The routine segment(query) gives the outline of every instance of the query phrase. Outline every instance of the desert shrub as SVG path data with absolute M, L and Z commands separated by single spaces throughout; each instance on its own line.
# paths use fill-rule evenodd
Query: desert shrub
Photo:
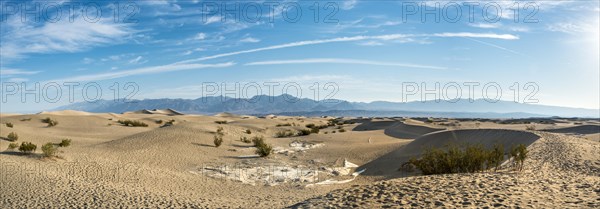
M 327 130 L 326 132 L 325 130 L 324 134 L 328 134 Z
M 19 137 L 17 133 L 13 132 L 12 132 L 8 134 L 7 138 L 9 141 L 13 141 L 13 142 L 18 140 Z
M 534 125 L 527 125 L 526 128 L 526 130 L 530 130 L 531 131 L 536 130 L 536 126 Z
M 155 123 L 158 124 L 162 124 L 163 122 L 163 120 L 155 120 Z
M 244 132 L 247 134 L 251 134 L 252 133 L 250 129 L 248 129 Z
M 15 127 L 14 126 L 12 123 L 8 122 L 6 124 L 7 127 L 11 128 Z
M 276 127 L 290 126 L 292 126 L 292 124 L 288 123 L 284 123 L 286 124 L 277 124 Z
M 31 118 L 25 118 L 23 119 L 19 120 L 23 122 L 27 121 L 31 121 Z
M 30 142 L 22 142 L 19 148 L 19 152 L 20 151 L 24 153 L 30 153 L 35 152 L 35 151 L 37 148 L 38 147 L 34 144 Z
M 316 125 L 312 123 L 310 124 L 305 125 L 306 128 L 311 128 L 311 129 L 315 127 L 316 127 Z
M 266 157 L 272 153 L 273 148 L 265 142 L 264 138 L 261 136 L 262 137 L 257 137 L 253 139 L 254 144 L 256 148 L 256 149 L 255 153 L 259 155 L 261 157 Z
M 337 130 L 341 133 L 346 132 L 346 130 L 342 128 L 342 129 Z
M 290 137 L 294 136 L 294 133 L 292 131 L 288 130 L 283 130 L 285 131 L 279 131 L 275 133 L 275 137 L 277 138 L 281 138 Z
M 220 147 L 223 142 L 223 137 L 218 135 L 215 135 L 214 138 L 214 142 L 213 140 L 215 147 Z
M 20 146 L 16 143 L 11 143 L 9 144 L 7 149 L 10 150 L 14 150 L 18 147 Z
M 427 123 L 433 123 L 434 121 L 430 118 L 429 118 L 424 122 Z
M 47 123 L 48 128 L 49 127 L 52 127 L 58 125 L 58 121 L 52 119 L 48 117 L 44 119 L 42 119 L 42 122 Z
M 318 134 L 320 131 L 319 127 L 312 127 L 310 130 L 311 134 L 312 133 Z
M 306 136 L 311 134 L 311 130 L 305 129 L 300 130 L 297 134 L 297 136 Z
M 265 140 L 263 136 L 256 136 L 252 137 L 251 142 L 255 145 L 253 146 L 257 146 L 261 144 L 265 143 Z
M 251 143 L 252 142 L 248 137 L 242 136 L 244 137 L 240 137 L 240 141 L 246 143 Z
M 336 133 L 335 129 L 333 132 L 332 130 L 332 133 Z
M 215 123 L 220 124 L 226 124 L 229 122 L 225 120 L 221 120 L 223 121 L 214 121 Z
M 524 162 L 527 157 L 528 153 L 527 147 L 525 145 L 521 144 L 512 147 L 510 152 L 511 156 L 513 159 L 513 163 L 515 170 L 522 171 L 524 167 Z
M 43 154 L 44 157 L 48 157 L 55 156 L 58 150 L 58 148 L 53 145 L 55 144 L 50 143 L 46 143 L 41 147 Z
M 118 120 L 118 124 L 119 123 L 125 126 L 138 127 L 147 127 L 149 126 L 145 123 L 137 120 Z
M 407 164 L 413 166 L 421 171 L 425 175 L 455 173 L 473 173 L 485 171 L 493 168 L 495 172 L 499 168 L 501 163 L 504 159 L 504 148 L 502 144 L 496 144 L 493 148 L 489 149 L 484 148 L 481 144 L 467 144 L 464 148 L 460 148 L 454 145 L 447 145 L 445 150 L 438 148 L 426 148 L 420 158 L 411 158 Z M 523 162 L 527 155 L 527 151 L 525 145 L 520 145 L 512 148 L 511 151 L 515 164 L 515 168 L 522 170 Z
M 57 145 L 60 147 L 66 147 L 70 146 L 72 140 L 70 139 L 64 139 Z

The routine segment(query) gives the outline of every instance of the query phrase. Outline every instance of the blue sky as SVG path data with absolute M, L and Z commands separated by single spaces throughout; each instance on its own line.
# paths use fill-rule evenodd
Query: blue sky
M 296 96 L 315 98 L 314 83 L 319 83 L 319 100 L 334 92 L 333 98 L 354 101 L 403 101 L 403 84 L 425 83 L 429 90 L 439 82 L 441 86 L 469 82 L 479 82 L 480 86 L 475 88 L 475 98 L 481 98 L 482 85 L 493 83 L 502 87 L 502 100 L 514 100 L 514 82 L 519 84 L 519 103 L 529 94 L 534 93 L 533 99 L 541 104 L 599 109 L 600 105 L 599 26 L 599 1 L 532 1 L 528 4 L 520 2 L 517 10 L 513 1 L 465 1 L 445 2 L 383 1 L 315 1 L 251 1 L 233 2 L 180 0 L 142 1 L 131 4 L 115 1 L 64 1 L 2 1 L 0 62 L 3 99 L 1 112 L 24 112 L 45 110 L 86 99 L 82 92 L 83 86 L 91 83 L 102 89 L 102 96 L 97 98 L 93 87 L 87 98 L 113 99 L 115 83 L 119 84 L 119 99 L 132 93 L 134 99 L 157 98 L 197 98 L 203 96 L 203 86 L 224 83 L 229 88 L 257 83 L 262 86 L 262 94 L 269 94 L 266 82 L 279 82 L 280 86 L 274 87 L 275 95 L 283 93 L 285 85 L 293 82 L 302 88 L 302 94 L 287 92 Z M 25 95 L 26 101 L 21 101 L 23 91 L 15 93 L 13 86 L 35 89 L 36 83 L 40 85 L 41 99 L 37 103 L 33 95 Z M 24 15 L 20 11 L 23 5 L 31 10 L 37 2 L 39 21 L 32 14 Z M 78 82 L 71 102 L 66 82 Z M 237 96 L 252 96 L 256 90 L 237 90 Z M 438 12 L 439 21 L 431 14 L 423 16 L 423 10 Z M 237 8 L 237 20 L 231 12 L 223 12 L 224 8 Z M 58 100 L 55 86 L 48 83 L 58 83 L 62 92 Z M 71 14 L 68 9 L 76 3 L 82 4 Z M 335 83 L 336 90 L 323 88 L 329 83 Z M 463 85 L 461 97 L 467 97 L 468 89 Z M 527 83 L 535 83 L 535 88 L 523 89 Z M 315 23 L 315 2 L 320 10 Z M 408 100 L 420 100 L 420 95 L 411 95 Z M 470 5 L 474 5 L 473 15 L 469 14 Z M 119 17 L 115 18 L 115 8 L 119 8 Z M 123 88 L 130 83 L 135 83 L 135 87 Z M 299 7 L 303 14 L 296 18 Z

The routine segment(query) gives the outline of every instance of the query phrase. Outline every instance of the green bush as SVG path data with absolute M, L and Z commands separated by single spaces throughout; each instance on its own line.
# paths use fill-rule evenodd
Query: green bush
M 496 172 L 504 159 L 504 148 L 502 144 L 496 144 L 493 148 L 489 149 L 484 148 L 481 144 L 468 144 L 462 149 L 454 145 L 447 145 L 445 150 L 438 148 L 426 148 L 423 153 L 420 159 L 412 158 L 406 163 L 415 167 L 421 171 L 424 175 L 458 173 L 473 173 L 485 171 L 493 168 Z M 527 155 L 527 151 L 525 145 L 521 145 L 511 148 L 511 155 L 513 158 L 517 169 L 522 170 L 523 162 Z
M 35 151 L 37 148 L 38 147 L 34 144 L 30 142 L 22 142 L 19 148 L 19 152 L 20 151 L 24 153 L 30 153 L 35 152 Z
M 261 157 L 265 157 L 269 156 L 272 153 L 273 147 L 267 144 L 262 136 L 259 137 L 257 137 L 253 138 L 254 146 L 255 144 L 256 149 L 255 153 L 259 155 Z
M 252 133 L 250 129 L 248 129 L 244 132 L 247 134 L 251 134 Z
M 297 134 L 297 136 L 306 136 L 311 134 L 311 130 L 305 129 L 300 130 Z
M 47 143 L 41 147 L 43 154 L 44 157 L 50 157 L 55 156 L 58 150 L 59 149 L 55 147 L 54 144 L 50 143 Z
M 48 128 L 49 127 L 52 127 L 58 125 L 58 121 L 52 119 L 48 117 L 44 119 L 42 119 L 42 122 L 47 123 Z
M 316 125 L 312 123 L 310 124 L 305 125 L 306 128 L 310 128 L 311 129 L 315 127 L 316 127 Z
M 70 146 L 71 142 L 71 139 L 64 139 L 57 145 L 60 147 L 66 147 Z
M 530 130 L 531 131 L 536 130 L 536 126 L 534 125 L 527 125 L 526 128 L 526 130 Z
M 118 120 L 118 124 L 119 123 L 125 126 L 138 127 L 147 127 L 149 126 L 145 123 L 137 120 Z
M 342 128 L 338 130 L 340 133 L 346 132 L 346 130 Z
M 12 128 L 13 128 L 13 124 L 9 122 L 7 122 L 6 125 L 7 127 Z
M 18 147 L 20 146 L 16 143 L 11 143 L 9 144 L 7 149 L 10 150 L 14 150 Z
M 158 124 L 162 124 L 163 122 L 163 120 L 155 120 L 155 123 Z
M 12 132 L 8 134 L 7 138 L 8 140 L 13 142 L 18 140 L 19 137 L 17 133 L 13 132 Z
M 512 147 L 510 153 L 511 156 L 513 160 L 513 165 L 516 171 L 517 170 L 522 171 L 524 167 L 524 162 L 527 157 L 528 153 L 528 151 L 526 146 L 522 144 L 518 144 L 520 145 L 514 146 Z
M 223 121 L 214 121 L 215 123 L 220 124 L 226 124 L 229 122 L 225 120 L 221 120 Z
M 284 123 L 286 124 L 277 124 L 276 127 L 290 126 L 292 126 L 292 124 L 288 123 Z

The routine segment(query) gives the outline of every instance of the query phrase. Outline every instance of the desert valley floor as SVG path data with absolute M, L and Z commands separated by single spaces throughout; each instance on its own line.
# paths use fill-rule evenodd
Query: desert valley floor
M 371 118 L 295 117 L 269 115 L 264 117 L 247 116 L 224 113 L 212 116 L 185 115 L 169 110 L 147 110 L 120 114 L 79 112 L 75 111 L 45 112 L 37 114 L 0 114 L 0 208 L 115 208 L 122 207 L 145 208 L 342 208 L 347 207 L 370 208 L 444 208 L 448 207 L 571 208 L 600 208 L 600 124 L 598 120 L 564 119 L 559 118 L 494 120 L 486 119 Z M 411 157 L 419 156 L 424 147 L 440 147 L 450 143 L 478 143 L 488 146 L 499 142 L 506 147 L 516 144 L 528 145 L 529 155 L 521 172 L 507 168 L 496 172 L 484 172 L 472 174 L 421 175 L 417 172 L 401 168 Z M 255 147 L 239 139 L 263 136 L 273 148 L 273 154 L 264 158 L 255 156 Z M 12 131 L 20 136 L 15 143 L 32 142 L 39 148 L 32 154 L 22 154 L 17 150 L 7 150 L 10 142 L 6 137 Z M 72 139 L 72 146 L 60 148 L 57 157 L 42 157 L 40 147 L 48 142 L 58 143 L 63 139 Z M 318 132 L 302 136 L 275 137 L 284 133 L 296 133 L 306 129 L 309 124 L 322 127 Z M 117 121 L 126 119 L 144 122 L 148 127 L 124 126 Z M 214 147 L 213 140 L 219 126 L 223 129 L 223 145 Z M 41 121 L 46 118 L 58 121 L 58 125 L 51 127 Z

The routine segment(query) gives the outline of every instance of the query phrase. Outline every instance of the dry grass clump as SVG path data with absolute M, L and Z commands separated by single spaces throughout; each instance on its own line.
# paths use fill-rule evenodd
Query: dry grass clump
M 50 157 L 55 156 L 58 151 L 58 148 L 53 145 L 55 144 L 50 143 L 46 143 L 41 147 L 43 154 L 44 157 Z
M 117 122 L 125 126 L 136 127 L 147 127 L 149 126 L 145 123 L 137 120 L 130 120 L 126 119 L 128 120 L 118 120 Z
M 297 134 L 297 136 L 306 136 L 311 134 L 312 132 L 312 131 L 307 129 L 304 129 L 300 130 Z
M 293 125 L 289 123 L 286 123 L 282 124 L 277 124 L 276 127 L 278 127 L 291 126 Z
M 295 135 L 292 131 L 288 130 L 283 130 L 285 131 L 279 131 L 275 133 L 275 137 L 277 138 L 281 138 L 292 137 Z
M 12 132 L 8 134 L 7 137 L 8 140 L 13 142 L 18 140 L 19 137 L 17 133 L 13 132 Z
M 251 134 L 252 133 L 250 129 L 248 129 L 244 132 L 247 134 Z
M 412 158 L 404 165 L 412 165 L 421 171 L 424 175 L 458 173 L 473 173 L 485 171 L 491 169 L 497 170 L 504 159 L 504 147 L 500 144 L 496 144 L 493 148 L 489 149 L 484 148 L 481 144 L 467 144 L 464 148 L 460 148 L 454 145 L 447 145 L 445 150 L 438 148 L 426 148 L 420 159 Z M 511 156 L 513 156 L 516 168 L 522 170 L 524 161 L 527 155 L 526 145 L 521 144 L 511 149 Z
M 246 143 L 251 143 L 252 142 L 251 139 L 247 138 L 249 137 L 244 136 L 242 137 L 240 137 L 240 141 Z
M 536 130 L 536 126 L 534 125 L 527 125 L 526 128 L 526 130 L 532 131 Z
M 70 139 L 64 139 L 62 140 L 61 141 L 61 142 L 57 144 L 59 147 L 66 147 L 70 146 L 72 140 Z
M 8 128 L 13 128 L 14 126 L 12 123 L 8 122 L 5 124 Z
M 31 118 L 24 118 L 19 121 L 25 122 L 26 121 L 31 121 Z
M 213 121 L 217 124 L 226 124 L 229 122 L 225 120 L 221 120 L 223 121 Z
M 52 127 L 58 125 L 58 121 L 55 120 L 50 118 L 51 117 L 46 117 L 48 118 L 42 119 L 42 120 L 43 123 L 47 123 L 47 127 Z

